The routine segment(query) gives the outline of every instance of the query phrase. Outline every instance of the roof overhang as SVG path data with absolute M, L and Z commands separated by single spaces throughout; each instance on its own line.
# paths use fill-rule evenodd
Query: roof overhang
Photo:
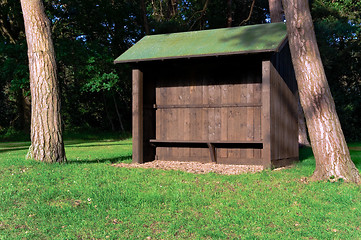
M 262 24 L 239 27 L 208 30 L 189 32 L 166 34 L 154 35 L 146 36 L 139 41 L 115 60 L 114 63 L 124 63 L 141 62 L 161 60 L 205 57 L 250 54 L 267 53 L 278 52 L 287 42 L 287 33 L 285 23 L 273 23 L 271 24 Z

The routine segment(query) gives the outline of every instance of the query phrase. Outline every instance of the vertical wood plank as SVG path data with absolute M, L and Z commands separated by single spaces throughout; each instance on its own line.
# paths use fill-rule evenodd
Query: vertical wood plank
M 227 141 L 228 139 L 228 122 L 227 111 L 228 111 L 226 107 L 222 107 L 224 108 L 221 108 L 221 134 L 220 139 L 223 141 Z M 222 104 L 226 104 L 227 102 L 228 92 L 228 88 L 226 84 L 222 84 L 221 87 L 221 102 Z M 222 158 L 227 158 L 228 154 L 228 149 L 220 149 L 219 152 L 219 156 Z
M 139 69 L 133 69 L 132 74 L 132 98 L 133 102 L 132 109 L 132 122 L 133 126 L 132 130 L 133 144 L 132 148 L 133 152 L 132 159 L 133 163 L 143 163 L 143 72 Z
M 194 114 L 191 122 L 193 127 L 192 134 L 194 139 L 198 140 L 202 138 L 202 108 L 193 108 L 193 114 Z M 197 72 L 192 77 L 193 86 L 192 99 L 193 99 L 192 103 L 197 104 L 202 104 L 203 98 L 202 91 L 203 89 L 202 84 L 202 80 Z M 202 150 L 204 150 L 205 149 L 196 148 L 192 148 L 191 151 L 191 156 L 197 157 L 201 157 L 202 155 Z
M 168 109 L 161 109 L 162 114 L 161 123 L 161 139 L 163 140 L 167 140 L 168 138 Z M 161 78 L 162 84 L 162 86 L 160 90 L 160 101 L 162 105 L 167 103 L 167 95 L 168 87 L 166 87 L 166 83 L 165 82 L 166 80 L 163 75 Z M 160 159 L 166 159 L 169 155 L 169 148 L 167 147 L 161 147 L 161 153 L 163 157 Z
M 184 120 L 185 122 L 184 115 L 184 110 L 183 108 L 179 108 L 177 111 L 177 117 L 178 139 L 183 140 L 184 140 Z M 184 104 L 184 87 L 182 81 L 183 79 L 181 78 L 179 79 L 178 79 L 177 96 L 177 103 L 180 105 Z M 179 148 L 178 151 L 178 156 L 182 158 L 184 157 L 184 152 L 182 148 Z
M 179 132 L 177 126 L 178 108 L 171 108 L 173 109 L 169 109 L 170 116 L 169 117 L 169 123 L 168 128 L 169 136 L 168 138 L 174 140 L 172 139 L 178 140 L 179 138 Z M 173 79 L 173 83 L 171 87 L 169 88 L 168 97 L 168 104 L 175 105 L 178 103 L 177 96 L 177 77 L 176 75 Z M 171 161 L 173 158 L 171 157 L 178 157 L 178 148 L 176 147 L 172 147 L 171 146 L 170 151 Z
M 254 138 L 256 141 L 260 141 L 262 139 L 261 132 L 261 108 L 259 107 L 255 108 L 254 109 L 254 123 L 255 129 L 254 134 Z M 261 149 L 255 149 L 254 152 L 254 158 L 259 159 L 261 158 Z M 261 95 L 259 91 L 257 95 Z
M 190 109 L 188 108 L 184 108 L 184 140 L 191 140 L 190 119 Z M 191 103 L 190 96 L 190 79 L 183 79 L 184 86 L 183 89 L 183 98 L 184 104 L 189 104 Z M 186 158 L 190 156 L 190 149 L 188 148 L 184 148 L 183 152 L 183 156 Z
M 238 108 L 233 108 L 229 107 L 228 109 L 227 107 L 227 125 L 228 129 L 227 131 L 228 135 L 227 136 L 228 140 L 235 140 L 235 129 L 234 131 L 236 113 L 238 110 Z M 233 84 L 229 83 L 228 82 L 227 88 L 228 86 L 228 93 L 227 104 L 231 104 L 234 103 L 234 99 L 233 94 L 234 96 L 234 91 Z M 237 152 L 237 150 L 233 149 L 228 149 L 228 156 L 226 157 L 232 158 L 236 158 Z
M 248 108 L 243 107 L 239 109 L 241 110 L 241 112 L 239 124 L 240 124 L 239 133 L 240 131 L 240 140 L 247 140 L 248 136 Z M 240 97 L 239 102 L 242 103 L 247 103 L 247 102 L 249 98 L 248 85 L 250 84 L 249 81 L 249 76 L 248 78 L 249 73 L 247 73 L 242 76 L 240 87 Z M 247 154 L 249 150 L 247 149 L 241 149 L 240 152 L 239 156 L 242 160 L 243 159 L 247 158 L 249 156 Z
M 243 108 L 241 107 L 232 107 L 233 117 L 232 132 L 232 140 L 236 140 L 237 141 L 242 140 L 243 123 L 244 121 Z M 232 99 L 230 103 L 231 104 L 238 104 L 242 103 L 242 96 L 244 93 L 244 86 L 243 81 L 244 75 L 243 73 L 239 73 L 231 79 L 233 81 L 231 82 L 230 82 L 232 89 L 233 94 L 232 95 Z M 233 158 L 237 159 L 242 158 L 243 151 L 240 149 L 235 148 L 237 149 L 231 149 L 230 153 Z
M 271 100 L 270 89 L 270 61 L 263 61 L 262 64 L 262 129 L 263 149 L 262 153 L 263 161 L 263 165 L 266 169 L 267 168 L 271 167 L 271 147 L 270 134 L 271 130 L 270 107 Z
M 215 140 L 215 109 L 213 108 L 209 108 L 208 111 L 208 140 Z M 209 104 L 215 104 L 216 102 L 215 96 L 216 94 L 216 88 L 213 82 L 211 82 L 209 86 L 209 94 L 208 98 L 209 100 Z
M 201 140 L 209 140 L 208 135 L 208 127 L 209 123 L 208 118 L 209 109 L 207 108 L 202 108 L 202 112 L 201 131 Z M 208 76 L 204 76 L 202 80 L 202 104 L 205 105 L 209 104 L 209 80 Z M 206 157 L 208 153 L 209 156 L 209 151 L 206 150 L 208 149 L 201 149 L 201 155 L 205 157 Z
M 161 135 L 161 129 L 160 131 L 161 126 L 160 122 L 162 117 L 161 114 L 161 109 L 156 109 L 156 139 L 161 139 L 160 133 Z M 159 81 L 157 81 L 156 86 L 156 105 L 160 105 L 160 90 Z
M 254 126 L 255 128 L 254 121 L 254 108 L 252 107 L 248 107 L 246 111 L 247 111 L 247 125 L 246 123 L 247 128 L 246 139 L 249 140 L 253 140 L 254 138 Z M 247 77 L 247 103 L 254 103 L 254 99 L 255 97 L 253 85 L 255 80 L 253 74 L 250 72 Z M 254 149 L 247 149 L 246 151 L 246 155 L 248 159 L 250 159 L 254 158 Z

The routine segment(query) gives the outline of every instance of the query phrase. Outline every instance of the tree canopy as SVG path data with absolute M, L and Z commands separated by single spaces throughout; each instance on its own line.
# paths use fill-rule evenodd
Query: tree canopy
M 230 13 L 233 26 L 261 23 L 269 22 L 268 0 L 257 1 L 249 0 L 232 1 L 186 0 L 146 0 L 138 1 L 132 0 L 90 1 L 72 0 L 44 0 L 46 13 L 52 24 L 51 29 L 55 48 L 62 102 L 62 113 L 63 123 L 66 129 L 91 128 L 122 131 L 131 129 L 131 75 L 129 65 L 114 65 L 113 60 L 146 34 L 153 34 L 227 27 L 227 21 Z M 361 132 L 357 131 L 361 118 L 360 104 L 361 84 L 361 44 L 359 40 L 361 36 L 361 3 L 356 0 L 313 0 L 311 6 L 318 41 L 326 72 L 347 140 L 361 140 Z M 18 130 L 29 130 L 28 108 L 29 102 L 29 79 L 25 37 L 20 2 L 13 0 L 7 0 L 0 3 L 0 99 L 1 103 L 0 108 L 0 133 Z

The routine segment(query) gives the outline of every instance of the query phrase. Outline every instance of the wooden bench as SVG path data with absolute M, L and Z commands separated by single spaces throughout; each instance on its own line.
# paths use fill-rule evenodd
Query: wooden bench
M 155 146 L 171 146 L 176 147 L 174 146 L 183 147 L 208 147 L 210 153 L 210 157 L 212 162 L 217 163 L 217 159 L 216 148 L 222 147 L 223 148 L 247 148 L 262 149 L 263 147 L 263 142 L 261 141 L 231 141 L 211 140 L 213 141 L 207 140 L 167 140 L 149 139 L 150 143 Z

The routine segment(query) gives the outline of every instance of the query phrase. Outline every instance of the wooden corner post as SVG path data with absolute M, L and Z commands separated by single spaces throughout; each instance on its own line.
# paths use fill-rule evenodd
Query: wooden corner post
M 132 139 L 133 143 L 132 148 L 132 163 L 144 163 L 143 156 L 143 72 L 139 69 L 133 69 L 132 74 Z
M 271 110 L 271 86 L 270 71 L 270 67 L 271 61 L 263 61 L 262 64 L 262 120 L 261 118 L 262 126 L 261 125 L 262 130 L 263 152 L 262 150 L 263 166 L 265 168 L 270 168 L 271 166 Z

